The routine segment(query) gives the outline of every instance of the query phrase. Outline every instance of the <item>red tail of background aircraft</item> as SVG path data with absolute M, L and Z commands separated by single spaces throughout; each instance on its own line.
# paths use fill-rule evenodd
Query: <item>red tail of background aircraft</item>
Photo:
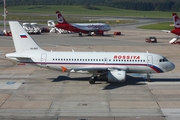
M 180 20 L 177 14 L 176 13 L 172 13 L 174 25 L 175 29 L 180 29 Z M 178 35 L 180 35 L 179 33 Z
M 68 24 L 64 18 L 59 11 L 56 11 L 56 13 L 57 19 L 59 24 Z

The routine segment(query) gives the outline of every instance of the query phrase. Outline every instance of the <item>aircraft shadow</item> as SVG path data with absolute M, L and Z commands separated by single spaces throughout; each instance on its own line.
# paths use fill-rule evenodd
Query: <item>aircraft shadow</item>
M 59 76 L 56 78 L 47 78 L 53 81 L 51 82 L 59 82 L 68 80 L 81 81 L 88 81 L 90 77 L 83 77 L 77 78 L 73 78 L 66 76 Z
M 113 83 L 109 83 L 101 90 L 110 90 L 118 88 L 123 87 L 130 85 L 147 85 L 147 79 L 142 77 L 136 77 L 128 76 L 127 74 L 126 79 L 126 81 L 124 82 Z M 90 78 L 91 77 L 85 77 L 71 78 L 67 76 L 59 76 L 56 78 L 48 78 L 48 79 L 53 81 L 51 82 L 58 82 L 70 80 L 73 81 L 86 81 L 88 82 Z M 176 78 L 151 78 L 151 81 L 149 82 L 180 82 L 180 79 Z M 101 81 L 107 81 L 104 79 L 98 79 L 95 84 L 102 84 Z
M 138 77 L 126 76 L 126 81 L 124 82 L 114 83 L 110 83 L 102 89 L 105 90 L 109 90 L 116 89 L 117 88 L 126 86 L 131 85 L 146 85 L 146 83 L 145 83 L 147 80 L 141 77 L 136 78 Z
M 116 89 L 117 88 L 126 86 L 131 85 L 146 85 L 147 83 L 147 79 L 145 78 L 141 78 L 139 77 L 137 78 L 129 76 L 126 78 L 126 81 L 122 83 L 111 83 L 105 87 L 104 88 L 103 90 L 109 90 Z M 150 84 L 152 82 L 172 82 L 170 83 L 175 82 L 180 82 L 180 79 L 176 78 L 151 78 Z
M 150 82 L 180 82 L 180 79 L 178 78 L 152 78 Z

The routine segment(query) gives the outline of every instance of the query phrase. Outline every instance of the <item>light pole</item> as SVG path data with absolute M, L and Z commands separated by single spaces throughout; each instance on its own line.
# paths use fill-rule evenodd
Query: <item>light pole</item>
M 6 11 L 7 13 L 6 6 L 6 0 L 4 0 L 4 32 L 6 35 Z

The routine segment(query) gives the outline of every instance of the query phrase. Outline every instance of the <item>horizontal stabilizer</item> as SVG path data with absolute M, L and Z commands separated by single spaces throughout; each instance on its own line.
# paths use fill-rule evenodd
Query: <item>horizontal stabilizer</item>
M 24 55 L 20 53 L 8 53 L 10 54 L 6 54 L 6 58 L 10 58 L 11 59 L 12 58 L 23 59 L 32 58 L 30 56 Z
M 171 33 L 171 31 L 167 30 L 162 30 L 162 31 L 167 33 Z

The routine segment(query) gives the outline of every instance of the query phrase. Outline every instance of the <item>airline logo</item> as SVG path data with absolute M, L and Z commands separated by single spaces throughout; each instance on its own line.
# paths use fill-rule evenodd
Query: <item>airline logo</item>
M 175 27 L 180 28 L 180 20 L 178 16 L 176 15 L 174 15 L 173 18 L 175 22 Z
M 20 33 L 20 37 L 23 38 L 27 38 L 26 34 L 24 33 Z
M 62 16 L 58 13 L 57 14 L 58 22 L 61 23 L 65 22 L 64 21 Z
M 103 25 L 89 25 L 86 27 L 90 28 L 94 28 L 99 29 L 103 27 Z
M 122 59 L 133 60 L 131 59 L 139 60 L 140 58 L 140 56 L 136 55 L 133 56 L 129 55 L 114 55 L 114 59 Z

